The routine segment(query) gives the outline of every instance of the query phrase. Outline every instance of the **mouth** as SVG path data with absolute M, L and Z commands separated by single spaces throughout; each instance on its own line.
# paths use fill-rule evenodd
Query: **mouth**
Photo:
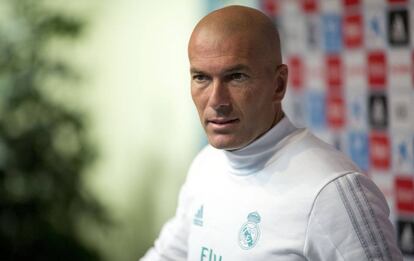
M 235 125 L 240 121 L 238 118 L 215 118 L 213 119 L 207 120 L 207 125 L 210 125 L 213 129 L 218 130 L 224 130 L 232 128 Z

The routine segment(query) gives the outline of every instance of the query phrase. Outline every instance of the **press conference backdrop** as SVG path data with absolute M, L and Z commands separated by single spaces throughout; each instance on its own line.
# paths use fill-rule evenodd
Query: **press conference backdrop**
M 396 228 L 398 241 L 406 260 L 414 260 L 414 16 L 414 1 L 404 0 L 283 0 L 237 1 L 215 1 L 211 0 L 207 2 L 209 11 L 228 4 L 245 4 L 262 10 L 272 18 L 280 30 L 284 60 L 289 66 L 289 83 L 287 96 L 284 105 L 285 111 L 297 125 L 308 127 L 318 136 L 346 153 L 379 187 L 385 195 L 391 210 L 391 218 Z

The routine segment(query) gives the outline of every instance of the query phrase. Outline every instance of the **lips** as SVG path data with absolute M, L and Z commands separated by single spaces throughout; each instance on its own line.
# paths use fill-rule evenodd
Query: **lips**
M 237 118 L 213 118 L 215 119 L 210 119 L 207 121 L 207 125 L 215 132 L 220 133 L 227 133 L 235 128 L 238 123 L 240 120 Z
M 214 119 L 208 120 L 208 123 L 214 123 L 212 124 L 222 125 L 234 123 L 238 121 L 240 121 L 236 118 L 232 119 L 216 118 L 218 119 Z

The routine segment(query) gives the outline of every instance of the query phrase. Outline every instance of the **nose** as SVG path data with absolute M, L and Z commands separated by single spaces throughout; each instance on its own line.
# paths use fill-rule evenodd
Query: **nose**
M 213 83 L 212 88 L 209 99 L 209 106 L 215 110 L 219 117 L 220 116 L 225 116 L 231 113 L 231 109 L 232 111 L 231 96 L 228 87 L 228 86 L 219 80 L 214 80 Z

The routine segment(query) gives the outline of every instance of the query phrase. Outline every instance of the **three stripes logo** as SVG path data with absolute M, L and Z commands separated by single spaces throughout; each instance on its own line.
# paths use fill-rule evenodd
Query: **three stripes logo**
M 202 228 L 203 224 L 203 205 L 201 205 L 200 208 L 199 208 L 194 216 L 193 223 L 194 225 L 201 226 Z

